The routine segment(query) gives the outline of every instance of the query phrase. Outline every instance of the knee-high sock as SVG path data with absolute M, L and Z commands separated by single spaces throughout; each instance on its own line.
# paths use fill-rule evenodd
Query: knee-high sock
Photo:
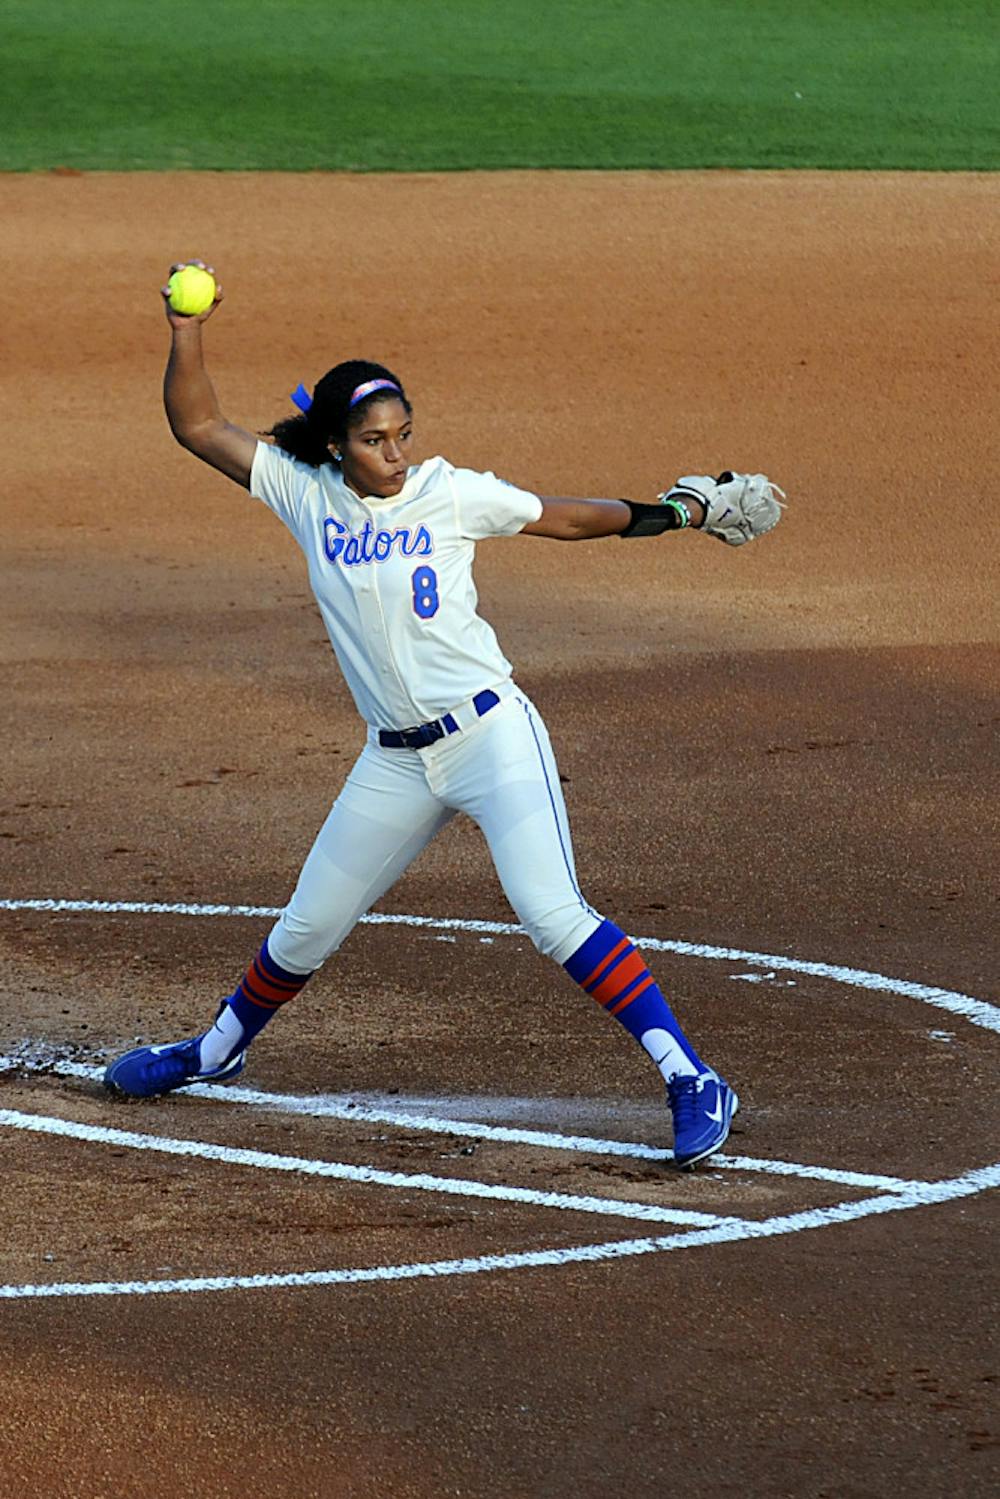
M 202 1070 L 210 1070 L 221 1066 L 249 1043 L 280 1008 L 299 993 L 312 974 L 295 974 L 280 965 L 271 957 L 266 940 L 235 990 L 224 1003 L 212 1027 L 201 1039 L 200 1057 Z
M 606 920 L 562 965 L 571 977 L 639 1041 L 658 1067 L 666 1081 L 679 1074 L 696 1074 L 707 1069 L 687 1039 L 638 951 L 623 931 L 610 921 Z

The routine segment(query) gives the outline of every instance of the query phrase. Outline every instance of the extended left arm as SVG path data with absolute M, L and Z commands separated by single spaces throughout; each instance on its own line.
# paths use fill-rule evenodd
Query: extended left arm
M 781 517 L 785 492 L 762 474 L 741 474 L 726 470 L 716 478 L 696 475 L 679 479 L 670 490 L 659 496 L 657 505 L 640 504 L 627 500 L 581 500 L 541 496 L 543 511 L 539 520 L 524 527 L 523 532 L 564 540 L 575 540 L 608 536 L 643 537 L 692 526 L 732 546 L 741 546 L 773 529 Z
M 541 496 L 543 511 L 539 520 L 523 527 L 521 534 L 536 535 L 555 539 L 571 541 L 620 535 L 631 527 L 637 512 L 657 513 L 667 519 L 661 506 L 639 506 L 620 499 L 581 499 Z M 687 501 L 691 514 L 691 524 L 699 527 L 704 517 L 705 507 L 696 497 Z

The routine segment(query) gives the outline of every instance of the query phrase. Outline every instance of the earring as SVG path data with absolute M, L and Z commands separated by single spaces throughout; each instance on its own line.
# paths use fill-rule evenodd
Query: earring
M 339 462 L 341 460 L 341 456 L 340 452 L 336 451 L 333 454 L 334 459 Z

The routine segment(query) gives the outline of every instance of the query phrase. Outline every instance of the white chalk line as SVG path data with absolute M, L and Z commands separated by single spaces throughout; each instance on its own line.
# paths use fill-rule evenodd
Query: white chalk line
M 291 1287 L 309 1287 L 446 1277 L 527 1268 L 613 1260 L 716 1244 L 787 1235 L 970 1196 L 1000 1185 L 1000 1162 L 946 1181 L 926 1185 L 916 1192 L 898 1196 L 879 1196 L 828 1208 L 812 1209 L 755 1222 L 748 1220 L 723 1221 L 712 1227 L 659 1237 L 624 1240 L 579 1246 L 400 1265 L 275 1274 L 203 1277 L 165 1280 L 77 1282 L 0 1286 L 0 1299 L 164 1294 Z
M 1000 1162 L 943 1182 L 906 1182 L 901 1179 L 796 1166 L 792 1163 L 745 1161 L 741 1169 L 771 1169 L 783 1174 L 817 1174 L 852 1185 L 876 1184 L 884 1195 L 759 1221 L 717 1218 L 712 1226 L 663 1237 L 421 1264 L 276 1275 L 206 1277 L 172 1281 L 64 1283 L 58 1285 L 0 1286 L 0 1299 L 63 1295 L 153 1294 L 167 1292 L 342 1284 L 476 1273 L 501 1269 L 610 1259 L 715 1243 L 792 1233 L 966 1196 L 1000 1185 Z M 632 939 L 652 950 L 802 973 L 859 988 L 897 994 L 931 1004 L 994 1032 L 1000 1032 L 1000 1008 L 957 992 L 894 979 L 872 972 L 744 950 L 652 938 Z M 17 910 L 217 916 L 277 917 L 281 908 L 221 905 L 46 899 L 0 901 L 0 909 Z M 510 923 L 376 913 L 362 918 L 362 922 L 497 935 L 525 935 L 522 928 Z M 653 1153 L 650 1147 L 626 1147 L 621 1141 L 589 1142 L 579 1137 L 546 1136 L 542 1131 L 502 1131 L 532 1144 L 564 1142 L 562 1148 L 605 1146 L 608 1154 Z M 500 1138 L 500 1127 L 441 1121 L 434 1123 L 450 1132 Z M 396 1123 L 404 1119 L 409 1127 L 428 1128 L 427 1116 L 377 1112 L 381 1122 Z M 272 1103 L 282 1095 L 258 1095 L 241 1088 L 242 1100 L 230 1090 L 230 1102 Z M 198 1084 L 187 1091 L 225 1097 L 227 1092 Z M 351 1118 L 363 1117 L 358 1106 L 334 1101 Z M 299 1098 L 297 1112 L 309 1112 L 318 1101 Z M 351 1167 L 374 1178 L 399 1175 Z M 740 1158 L 725 1157 L 725 1165 L 740 1168 Z M 46 1121 L 62 1128 L 67 1120 Z M 183 1147 L 201 1142 L 171 1142 Z M 20 1116 L 36 1123 L 40 1116 Z M 503 1189 L 521 1194 L 526 1189 Z
M 53 1117 L 0 1109 L 0 1127 L 111 1145 L 141 1151 L 196 1158 L 207 1161 L 406 1190 L 501 1201 L 551 1209 L 652 1222 L 701 1227 L 723 1223 L 740 1224 L 743 1219 L 630 1201 L 542 1191 L 468 1179 L 436 1177 L 425 1173 L 413 1174 L 185 1139 L 151 1135 Z
M 471 1122 L 355 1103 L 348 1098 L 270 1093 L 234 1084 L 193 1084 L 176 1091 L 218 1101 L 292 1115 L 381 1124 L 457 1137 L 540 1148 L 652 1161 L 673 1160 L 672 1150 L 638 1143 Z M 909 1192 L 922 1186 L 923 1182 L 886 1175 L 742 1156 L 722 1155 L 712 1158 L 711 1168 L 816 1180 L 867 1190 Z M 35 1062 L 12 1056 L 0 1056 L 0 1072 L 52 1074 L 99 1082 L 105 1069 L 91 1064 L 62 1060 Z
M 844 966 L 800 960 L 781 955 L 647 937 L 635 937 L 631 939 L 643 948 L 710 960 L 732 961 L 808 975 L 855 987 L 915 999 L 961 1017 L 983 1028 L 1000 1034 L 1000 1007 L 955 991 L 918 984 Z M 112 914 L 164 914 L 195 917 L 207 916 L 277 918 L 282 909 L 261 906 L 130 901 L 92 901 L 48 898 L 40 899 L 0 899 L 0 910 Z M 495 935 L 526 935 L 519 925 L 501 922 L 418 916 L 407 914 L 370 913 L 360 919 L 362 924 L 402 926 Z

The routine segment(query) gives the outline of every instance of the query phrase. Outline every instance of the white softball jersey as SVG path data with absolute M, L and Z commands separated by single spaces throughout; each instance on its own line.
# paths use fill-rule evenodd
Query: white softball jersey
M 440 829 L 460 811 L 482 828 L 507 897 L 538 949 L 563 962 L 598 928 L 602 920 L 579 891 L 558 770 L 544 723 L 533 704 L 511 682 L 511 669 L 489 625 L 479 617 L 472 568 L 476 540 L 514 534 L 541 516 L 541 499 L 486 473 L 457 469 L 439 456 L 411 468 L 399 496 L 359 499 L 330 464 L 316 469 L 262 442 L 252 463 L 251 488 L 290 528 L 306 555 L 313 590 L 340 666 L 368 729 L 368 741 L 316 838 L 292 896 L 268 937 L 269 952 L 290 973 L 310 973 L 336 951 L 361 915 L 384 894 Z M 377 731 L 410 728 L 452 715 L 455 732 L 418 748 L 382 747 Z M 472 699 L 491 688 L 497 695 L 484 715 L 472 710 Z
M 258 443 L 251 473 L 251 493 L 269 506 L 292 532 L 306 556 L 311 585 L 336 657 L 362 718 L 376 729 L 400 730 L 434 720 L 478 693 L 510 679 L 511 665 L 501 651 L 491 626 L 476 613 L 478 598 L 471 571 L 477 540 L 514 534 L 542 515 L 541 499 L 488 473 L 456 468 L 439 456 L 412 467 L 399 495 L 359 499 L 332 464 L 315 468 L 262 441 Z

